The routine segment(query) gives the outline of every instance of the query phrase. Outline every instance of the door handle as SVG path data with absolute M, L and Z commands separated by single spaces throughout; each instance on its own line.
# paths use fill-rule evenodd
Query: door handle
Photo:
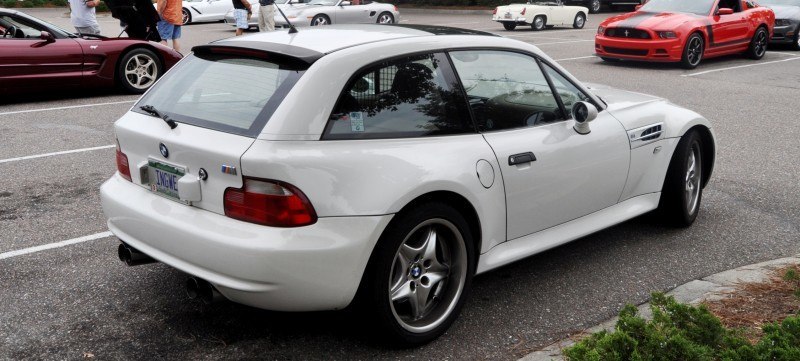
M 509 156 L 508 163 L 510 166 L 523 164 L 532 162 L 537 160 L 535 156 L 532 152 L 528 152 L 524 153 L 516 154 Z

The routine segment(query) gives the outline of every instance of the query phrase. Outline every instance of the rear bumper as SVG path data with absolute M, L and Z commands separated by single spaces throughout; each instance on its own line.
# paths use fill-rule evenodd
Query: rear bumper
M 492 20 L 501 23 L 511 23 L 519 25 L 530 24 L 530 21 L 524 17 L 508 18 L 502 17 L 504 16 L 499 16 L 495 15 Z
M 266 309 L 282 311 L 307 311 L 341 309 L 352 301 L 371 253 L 380 235 L 392 216 L 350 217 L 321 218 L 311 226 L 296 228 L 273 228 L 239 221 L 214 213 L 178 203 L 156 195 L 115 175 L 101 186 L 101 202 L 110 230 L 124 242 L 155 259 L 182 271 L 209 281 L 226 297 L 235 302 Z
M 680 38 L 672 39 L 635 40 L 622 38 L 614 38 L 601 35 L 596 35 L 595 40 L 595 51 L 598 56 L 602 57 L 633 60 L 660 62 L 677 62 L 681 61 L 683 50 L 683 42 Z

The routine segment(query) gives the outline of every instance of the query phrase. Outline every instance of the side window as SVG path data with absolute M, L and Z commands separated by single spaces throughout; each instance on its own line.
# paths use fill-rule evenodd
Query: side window
M 354 77 L 342 93 L 329 119 L 323 139 L 359 139 L 405 137 L 413 137 L 474 132 L 463 95 L 456 85 L 448 83 L 446 73 L 446 57 L 442 54 L 426 54 L 381 63 L 371 67 Z
M 4 15 L 0 17 L 0 39 L 14 39 L 39 38 L 43 29 L 24 19 Z
M 586 101 L 594 104 L 593 100 L 579 89 L 572 83 L 548 65 L 543 63 L 543 67 L 544 67 L 565 107 L 567 112 L 570 112 L 574 104 L 580 101 Z
M 547 124 L 563 120 L 560 108 L 544 75 L 536 60 L 529 56 L 511 52 L 484 50 L 451 52 L 451 57 L 459 77 L 466 91 L 479 130 L 484 131 L 503 130 Z

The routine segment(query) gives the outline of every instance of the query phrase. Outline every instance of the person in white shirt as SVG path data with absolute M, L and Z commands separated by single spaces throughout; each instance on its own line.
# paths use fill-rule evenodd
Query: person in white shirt
M 69 0 L 69 3 L 71 11 L 70 16 L 72 25 L 73 25 L 79 34 L 91 34 L 100 35 L 100 28 L 95 16 L 95 8 L 100 4 L 100 0 Z

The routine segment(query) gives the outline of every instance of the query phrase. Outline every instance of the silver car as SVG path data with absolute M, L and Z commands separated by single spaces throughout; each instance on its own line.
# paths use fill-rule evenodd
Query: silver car
M 341 0 L 276 0 L 275 2 L 294 26 L 311 26 L 347 23 L 398 23 L 401 15 L 395 5 L 366 0 L 355 0 L 351 1 Z M 251 4 L 253 15 L 249 21 L 250 28 L 256 28 L 258 24 L 258 10 L 260 6 L 258 0 L 249 0 Z M 275 11 L 275 27 L 288 27 L 288 24 L 280 12 Z M 225 22 L 235 26 L 235 20 L 233 16 L 233 9 L 225 15 Z

